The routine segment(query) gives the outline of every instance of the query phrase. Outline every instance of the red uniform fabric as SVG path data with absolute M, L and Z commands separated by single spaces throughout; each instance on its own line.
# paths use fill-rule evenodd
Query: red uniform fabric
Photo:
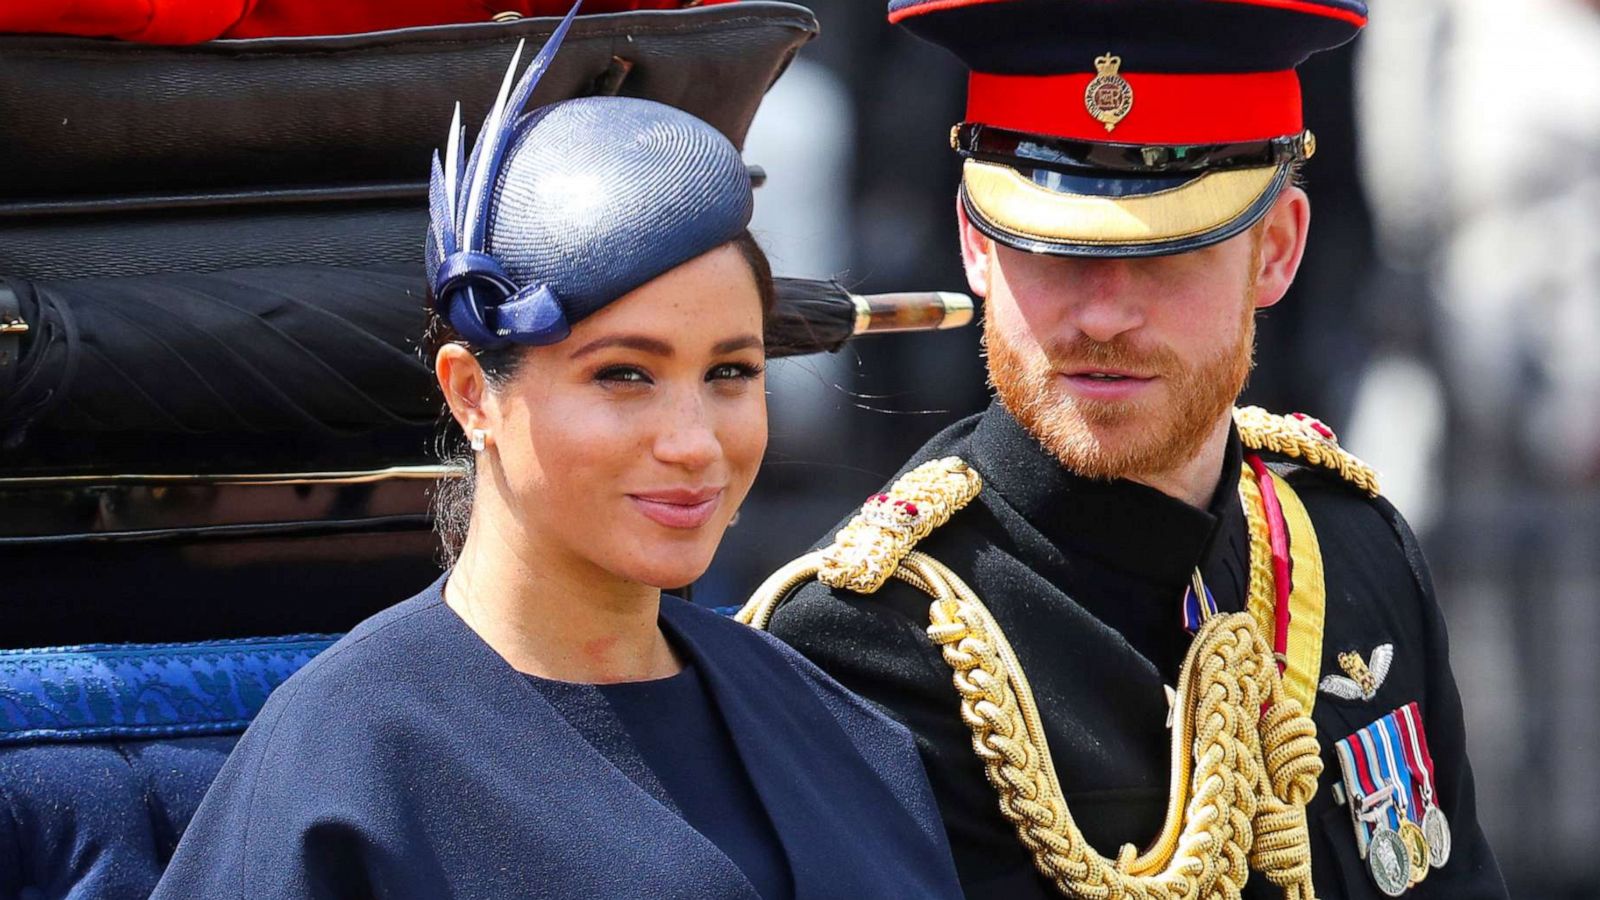
M 514 12 L 524 17 L 561 16 L 569 10 L 569 0 L 275 0 L 34 0 L 0 7 L 0 33 L 46 33 L 92 37 L 108 37 L 145 43 L 186 44 L 216 39 L 345 34 L 434 25 L 487 21 L 500 12 Z M 599 13 L 646 9 L 666 9 L 731 2 L 735 0 L 704 0 L 696 5 L 687 0 L 585 0 L 583 13 Z

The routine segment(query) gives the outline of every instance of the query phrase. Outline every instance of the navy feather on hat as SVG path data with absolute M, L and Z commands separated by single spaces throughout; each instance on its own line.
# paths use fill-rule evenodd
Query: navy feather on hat
M 685 112 L 653 101 L 619 97 L 592 97 L 565 101 L 522 113 L 541 75 L 548 68 L 578 9 L 575 5 L 513 88 L 520 44 L 471 154 L 464 154 L 458 104 L 442 161 L 434 155 L 430 184 L 430 226 L 425 258 L 435 308 L 465 340 L 480 348 L 551 344 L 566 338 L 573 324 L 656 277 L 739 236 L 750 222 L 754 202 L 749 174 L 736 148 L 716 128 Z

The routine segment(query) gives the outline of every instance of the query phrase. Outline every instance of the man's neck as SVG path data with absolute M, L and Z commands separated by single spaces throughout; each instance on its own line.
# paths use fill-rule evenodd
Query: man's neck
M 1200 509 L 1207 509 L 1216 493 L 1226 454 L 1232 419 L 1231 414 L 1221 418 L 1201 445 L 1199 451 L 1181 465 L 1169 471 L 1129 476 L 1127 480 L 1146 485 Z

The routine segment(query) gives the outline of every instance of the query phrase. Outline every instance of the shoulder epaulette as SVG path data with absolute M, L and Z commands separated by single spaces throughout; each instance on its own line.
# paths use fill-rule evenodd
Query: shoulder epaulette
M 865 594 L 875 593 L 894 573 L 900 563 L 918 543 L 979 495 L 983 484 L 980 475 L 957 456 L 926 462 L 899 478 L 889 490 L 869 498 L 860 512 L 836 534 L 834 542 L 822 551 L 818 580 L 829 586 Z
M 1316 418 L 1297 413 L 1286 416 L 1276 415 L 1258 407 L 1236 407 L 1234 415 L 1242 443 L 1246 449 L 1274 453 L 1330 471 L 1374 497 L 1380 494 L 1376 471 L 1339 446 L 1335 432 Z

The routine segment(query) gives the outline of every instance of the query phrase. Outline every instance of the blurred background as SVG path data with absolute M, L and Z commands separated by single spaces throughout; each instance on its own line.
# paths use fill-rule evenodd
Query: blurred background
M 1415 525 L 1430 559 L 1451 630 L 1453 666 L 1465 701 L 1482 821 L 1517 898 L 1600 898 L 1600 404 L 1600 4 L 1587 0 L 1410 0 L 1376 5 L 1370 27 L 1353 45 L 1318 57 L 1302 69 L 1308 120 L 1320 149 L 1305 171 L 1314 209 L 1310 247 L 1294 290 L 1260 320 L 1258 366 L 1244 400 L 1281 412 L 1306 411 L 1332 424 L 1347 447 L 1380 470 L 1386 493 Z M 745 153 L 771 177 L 757 195 L 756 230 L 781 274 L 836 276 L 861 291 L 964 289 L 953 210 L 959 163 L 947 144 L 949 127 L 963 117 L 964 70 L 943 52 L 885 25 L 880 2 L 808 0 L 824 29 L 764 101 Z M 801 552 L 884 481 L 928 436 L 988 402 L 976 331 L 864 340 L 837 355 L 776 362 L 770 369 L 772 448 L 754 494 L 695 598 L 711 605 L 737 604 L 774 568 Z

